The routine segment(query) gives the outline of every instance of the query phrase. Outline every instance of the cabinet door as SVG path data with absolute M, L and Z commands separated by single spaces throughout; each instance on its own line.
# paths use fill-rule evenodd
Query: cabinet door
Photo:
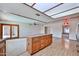
M 2 39 L 2 25 L 0 23 L 0 39 Z
M 46 37 L 47 41 L 46 39 L 47 45 L 48 45 L 52 43 L 52 37 L 53 36 L 49 35 Z
M 46 45 L 46 38 L 47 37 L 43 36 L 41 38 L 41 49 L 45 47 Z
M 40 39 L 36 38 L 34 38 L 32 44 L 32 54 L 40 50 Z
M 38 41 L 36 44 L 35 42 L 32 46 L 32 53 L 34 53 L 40 50 L 40 43 Z
M 3 56 L 3 47 L 1 47 L 0 50 L 0 56 Z
M 0 56 L 5 56 L 6 54 L 6 47 L 3 41 L 1 44 L 0 42 Z

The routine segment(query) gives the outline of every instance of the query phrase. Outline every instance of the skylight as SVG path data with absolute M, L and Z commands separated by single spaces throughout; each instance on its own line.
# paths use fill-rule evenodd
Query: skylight
M 73 8 L 77 6 L 79 6 L 79 4 L 75 3 L 67 3 L 63 4 L 47 12 L 44 14 L 50 15 L 48 16 L 55 15 L 66 10 Z M 67 12 L 68 11 L 66 11 L 66 12 Z
M 55 18 L 56 18 L 65 16 L 77 13 L 79 13 L 79 8 L 75 9 L 74 9 L 70 11 L 64 12 L 63 13 L 52 16 L 50 17 Z
M 34 8 L 42 12 L 43 12 L 57 5 L 58 4 L 60 3 L 37 3 L 32 7 Z
M 79 7 L 79 3 L 37 3 L 33 6 L 32 7 L 48 15 L 49 16 L 53 17 L 51 18 L 56 18 L 68 15 L 73 14 L 78 12 L 78 8 L 74 8 L 77 7 Z

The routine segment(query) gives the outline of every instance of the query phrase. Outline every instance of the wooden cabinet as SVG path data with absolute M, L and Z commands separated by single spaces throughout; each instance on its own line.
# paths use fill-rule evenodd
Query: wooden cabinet
M 42 35 L 34 36 L 36 35 L 32 36 L 29 36 L 28 39 L 28 48 L 27 49 L 28 51 L 31 55 L 35 53 L 44 48 L 52 43 L 52 34 L 48 34 L 50 35 Z
M 0 23 L 0 40 L 2 37 L 2 25 Z
M 46 36 L 42 36 L 40 41 L 41 47 L 41 49 L 45 47 L 46 45 Z
M 52 40 L 49 39 L 52 38 L 52 35 L 48 35 L 47 38 L 47 44 L 49 45 L 51 42 L 52 44 Z
M 6 56 L 6 42 L 0 42 L 0 56 Z
M 32 53 L 34 53 L 40 50 L 41 45 L 40 44 L 40 39 L 39 41 L 38 37 L 34 37 L 36 38 L 33 38 L 32 50 Z

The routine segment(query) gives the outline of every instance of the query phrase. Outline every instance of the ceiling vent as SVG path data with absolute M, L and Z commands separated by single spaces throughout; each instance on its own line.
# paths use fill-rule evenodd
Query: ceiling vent
M 39 16 L 41 15 L 37 13 L 37 14 L 34 15 Z
M 35 26 L 36 26 L 40 24 L 35 23 L 31 24 Z

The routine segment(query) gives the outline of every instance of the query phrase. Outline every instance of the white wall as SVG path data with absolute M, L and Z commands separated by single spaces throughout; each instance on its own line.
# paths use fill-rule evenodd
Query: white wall
M 16 56 L 21 54 L 26 51 L 27 47 L 27 42 L 26 44 L 27 40 L 26 38 L 20 38 L 18 39 L 14 40 L 16 39 L 10 40 L 6 40 L 6 55 L 9 56 Z
M 19 24 L 19 33 L 20 37 L 25 37 L 29 35 L 36 34 L 42 33 L 41 32 L 41 26 L 43 25 L 30 25 L 35 22 L 36 22 L 36 21 L 28 19 L 29 18 L 25 18 L 18 16 L 12 14 L 4 13 L 1 12 L 0 17 L 0 23 L 9 24 Z
M 76 19 L 72 19 L 70 23 L 70 37 L 68 38 L 75 40 L 76 40 L 76 36 L 77 24 L 79 23 L 79 19 L 78 18 Z
M 8 12 L 20 15 L 27 17 L 28 17 L 38 20 L 46 22 L 52 21 L 53 20 L 49 17 L 37 11 L 30 7 L 26 5 L 21 4 L 19 3 L 20 4 L 15 3 L 11 4 L 13 3 L 9 4 L 10 3 L 6 4 L 7 3 L 3 4 L 0 4 L 0 10 L 2 10 L 2 8 L 4 11 L 6 14 L 5 10 L 6 12 L 6 9 L 4 9 L 3 8 L 8 8 L 7 9 L 7 12 Z M 40 17 L 39 17 L 36 15 L 34 14 L 38 14 L 36 13 L 40 14 Z M 9 17 L 12 18 L 16 18 L 14 17 Z M 1 7 L 2 6 L 4 7 Z M 4 17 L 5 17 L 5 16 L 4 15 Z
M 55 22 L 49 23 L 43 26 L 48 26 L 49 27 L 50 25 L 50 33 L 53 34 L 54 38 L 55 37 L 61 38 L 62 32 L 62 28 L 63 20 L 59 21 L 57 21 Z M 79 18 L 73 18 L 75 19 L 71 19 L 70 22 L 70 31 L 69 38 L 73 40 L 76 40 L 76 36 L 74 35 L 76 35 L 76 31 L 77 25 L 79 22 Z
M 4 21 L 0 21 L 0 23 L 9 24 L 19 24 L 19 33 L 20 37 L 27 37 L 28 35 L 39 34 L 41 33 L 41 27 L 43 26 L 39 25 L 35 25 L 37 26 L 28 24 L 18 22 L 14 22 Z

